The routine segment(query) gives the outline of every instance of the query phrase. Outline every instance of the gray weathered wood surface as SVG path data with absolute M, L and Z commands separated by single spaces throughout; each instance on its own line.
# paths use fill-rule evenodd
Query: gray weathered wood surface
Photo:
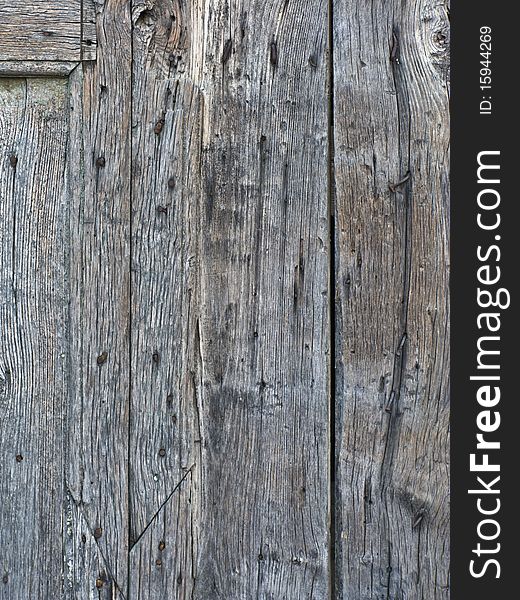
M 0 599 L 151 600 L 439 599 L 448 597 L 448 200 L 447 9 L 444 1 L 363 2 L 182 0 L 111 0 L 0 2 Z
M 9 2 L 3 1 L 0 5 L 0 60 L 79 60 L 81 48 L 81 0 L 31 0 L 31 2 Z
M 31 597 L 46 598 L 59 597 L 62 584 L 62 522 L 65 488 L 63 478 L 68 346 L 67 331 L 67 254 L 62 251 L 68 243 L 66 177 L 66 149 L 68 136 L 66 80 L 27 79 L 0 79 L 0 367 L 0 499 L 0 598 L 13 598 Z M 37 564 L 41 576 L 34 576 Z
M 71 137 L 69 148 L 70 196 L 70 358 L 66 479 L 70 502 L 78 508 L 72 514 L 82 518 L 85 527 L 82 534 L 98 556 L 93 562 L 89 554 L 79 554 L 73 539 L 69 540 L 70 564 L 79 571 L 79 579 L 71 578 L 73 598 L 97 597 L 99 583 L 102 597 L 118 597 L 126 594 L 128 574 L 129 521 L 130 315 L 131 103 L 131 23 L 129 5 L 118 0 L 107 0 L 98 10 L 98 60 L 84 63 L 69 76 Z M 104 568 L 93 571 L 100 560 L 106 564 Z
M 447 72 L 447 4 L 428 0 L 389 3 L 381 1 L 366 3 L 347 0 L 336 5 L 333 24 L 334 88 L 334 159 L 336 318 L 336 536 L 337 541 L 336 572 L 338 598 L 383 599 L 449 598 L 449 453 L 448 372 L 449 367 L 448 228 L 449 224 L 448 181 L 449 138 Z

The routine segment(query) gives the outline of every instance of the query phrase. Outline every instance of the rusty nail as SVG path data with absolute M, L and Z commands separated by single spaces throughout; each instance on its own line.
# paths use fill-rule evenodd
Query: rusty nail
M 98 539 L 102 536 L 102 529 L 101 527 L 97 527 L 94 531 L 94 536 L 97 540 Z
M 100 365 L 104 364 L 106 362 L 108 355 L 109 354 L 105 351 L 103 351 L 102 354 L 97 357 L 97 364 Z
M 416 529 L 417 525 L 418 527 L 424 518 L 426 513 L 426 509 L 424 507 L 420 509 L 419 510 L 416 515 L 415 520 L 412 526 L 412 529 Z
M 23 456 L 21 454 L 17 454 L 19 455 L 16 455 L 16 462 L 20 463 L 21 462 L 23 461 Z
M 164 448 L 161 448 L 159 451 L 159 456 L 164 457 L 166 454 L 166 452 Z
M 155 125 L 154 130 L 155 134 L 158 135 L 160 134 L 162 130 L 165 123 L 164 119 L 160 119 Z
M 159 566 L 163 565 L 162 564 L 162 561 L 159 557 L 156 561 L 156 565 Z
M 103 580 L 99 578 L 97 579 L 96 580 L 96 584 L 95 582 L 96 588 L 100 589 L 103 585 Z
M 175 179 L 172 177 L 168 179 L 168 186 L 171 190 L 172 189 L 175 187 Z
M 158 547 L 159 551 L 163 551 L 165 548 L 165 543 L 164 541 L 160 541 Z
M 395 32 L 393 32 L 392 37 L 390 60 L 395 62 L 399 65 L 399 40 Z
M 270 61 L 273 66 L 277 66 L 278 62 L 278 55 L 277 44 L 275 40 L 273 40 L 270 45 Z
M 399 188 L 403 185 L 410 179 L 411 175 L 410 171 L 408 171 L 403 178 L 396 183 L 392 184 L 389 184 L 389 190 L 394 194 L 397 190 Z

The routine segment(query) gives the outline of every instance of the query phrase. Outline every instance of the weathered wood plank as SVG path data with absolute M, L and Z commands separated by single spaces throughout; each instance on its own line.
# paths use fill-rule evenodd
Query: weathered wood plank
M 110 568 L 105 559 L 102 551 L 81 508 L 77 505 L 69 493 L 66 498 L 65 513 L 64 557 L 66 566 L 63 579 L 64 595 L 59 597 L 78 600 L 125 600 L 125 596 L 117 589 L 112 576 Z
M 69 151 L 71 180 L 71 288 L 70 323 L 71 357 L 66 480 L 70 494 L 96 542 L 107 569 L 106 593 L 116 597 L 119 592 L 126 596 L 128 549 L 128 458 L 130 351 L 130 197 L 131 27 L 129 4 L 118 0 L 109 0 L 98 4 L 97 25 L 99 51 L 96 62 L 83 62 L 70 77 L 71 101 L 71 146 Z M 90 571 L 94 562 L 72 566 L 74 574 L 83 571 L 80 581 L 90 582 L 88 587 L 73 590 L 79 600 L 87 596 L 100 573 Z M 70 552 L 79 561 L 83 555 L 77 548 Z
M 151 520 L 130 553 L 130 599 L 181 600 L 192 597 L 195 577 L 195 565 L 196 555 L 195 551 L 196 523 L 194 507 L 195 501 L 191 469 L 172 491 L 161 510 Z
M 0 0 L 0 60 L 45 60 L 76 61 L 81 59 L 81 0 L 32 0 L 28 2 L 24 2 L 9 0 Z
M 320 1 L 295 2 L 254 0 L 246 3 L 211 0 L 200 5 L 200 18 L 185 53 L 195 78 L 202 62 L 201 82 L 205 100 L 200 170 L 203 186 L 200 198 L 200 299 L 198 337 L 200 354 L 196 381 L 201 433 L 199 531 L 194 598 L 326 599 L 329 585 L 328 556 L 329 451 L 328 444 L 329 367 L 327 149 L 327 5 Z
M 77 65 L 77 62 L 57 61 L 17 61 L 0 61 L 0 76 L 5 76 L 9 77 L 18 76 L 40 76 L 61 77 L 68 76 Z
M 337 419 L 338 461 L 336 506 L 337 564 L 336 573 L 337 597 L 361 600 L 381 599 L 448 598 L 449 529 L 448 364 L 449 359 L 448 250 L 448 102 L 446 86 L 447 15 L 445 3 L 425 0 L 362 3 L 349 0 L 334 3 L 333 21 L 336 242 Z
M 81 43 L 81 60 L 95 60 L 97 51 L 97 40 L 96 7 L 95 0 L 82 0 L 82 10 L 81 17 L 82 23 L 81 32 L 82 36 Z
M 132 536 L 140 535 L 131 553 L 131 590 L 152 590 L 154 598 L 328 598 L 328 346 L 328 236 L 327 197 L 326 12 L 324 4 L 289 6 L 279 2 L 254 2 L 246 9 L 212 0 L 198 3 L 134 3 L 134 135 L 132 379 Z M 180 551 L 148 573 L 157 557 L 157 528 L 184 547 L 191 543 L 192 556 Z M 178 485 L 186 468 L 190 468 L 190 506 Z M 168 517 L 174 506 L 182 521 Z
M 132 172 L 133 197 L 132 208 L 132 345 L 130 461 L 131 467 L 131 538 L 137 540 L 155 514 L 195 461 L 194 453 L 199 453 L 200 437 L 197 425 L 197 405 L 194 381 L 198 351 L 196 332 L 199 292 L 197 263 L 199 237 L 198 198 L 200 191 L 200 134 L 202 114 L 202 96 L 198 89 L 182 71 L 179 57 L 186 61 L 187 29 L 192 32 L 189 3 L 181 8 L 174 2 L 165 1 L 149 7 L 149 3 L 135 2 L 133 8 L 134 38 Z
M 66 226 L 67 205 L 66 150 L 68 137 L 67 88 L 65 79 L 0 79 L 0 594 L 0 598 L 7 600 L 27 598 L 60 598 L 63 584 L 62 517 L 65 494 L 63 482 L 64 456 L 64 418 L 67 390 L 67 262 L 68 230 Z

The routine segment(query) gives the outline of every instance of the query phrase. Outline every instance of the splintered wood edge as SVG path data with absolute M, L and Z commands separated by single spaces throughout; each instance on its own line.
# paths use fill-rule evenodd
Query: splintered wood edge
M 56 76 L 67 77 L 79 63 L 66 61 L 0 61 L 0 76 Z

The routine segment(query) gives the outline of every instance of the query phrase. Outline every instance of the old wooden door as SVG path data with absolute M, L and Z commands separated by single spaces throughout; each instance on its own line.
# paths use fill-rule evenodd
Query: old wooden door
M 0 597 L 4 599 L 233 600 L 372 599 L 413 600 L 448 598 L 448 355 L 447 10 L 443 1 L 204 0 L 0 0 Z

